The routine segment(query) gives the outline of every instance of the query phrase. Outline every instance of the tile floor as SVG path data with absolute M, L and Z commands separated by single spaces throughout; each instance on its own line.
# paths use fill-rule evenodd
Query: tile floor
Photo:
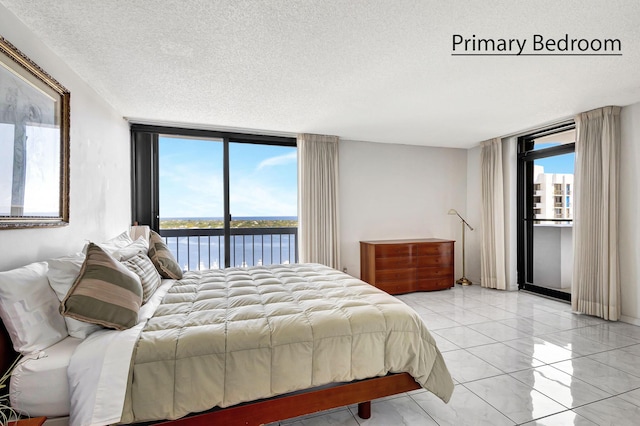
M 372 403 L 372 417 L 366 421 L 357 417 L 357 407 L 347 407 L 280 422 L 281 426 L 340 425 L 350 426 L 365 425 L 399 426 L 404 425 L 591 425 L 640 425 L 640 327 L 628 324 L 603 321 L 597 318 L 573 314 L 569 304 L 522 292 L 505 292 L 480 288 L 475 285 L 437 292 L 405 294 L 398 297 L 420 314 L 435 338 L 456 383 L 455 391 L 449 404 L 445 404 L 426 390 L 421 390 L 377 400 Z

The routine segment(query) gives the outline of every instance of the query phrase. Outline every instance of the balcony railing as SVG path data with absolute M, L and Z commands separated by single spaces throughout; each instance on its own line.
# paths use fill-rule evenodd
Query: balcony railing
M 289 227 L 281 228 L 230 228 L 230 258 L 231 266 L 244 267 L 248 266 L 291 263 L 298 263 L 298 239 L 297 228 Z M 224 255 L 225 251 L 224 230 L 219 228 L 203 229 L 190 229 L 161 229 L 160 234 L 178 262 L 184 270 L 218 269 L 225 266 Z

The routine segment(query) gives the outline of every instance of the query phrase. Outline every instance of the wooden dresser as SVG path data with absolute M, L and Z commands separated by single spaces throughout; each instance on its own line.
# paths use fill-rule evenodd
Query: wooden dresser
M 361 271 L 360 279 L 391 294 L 397 294 L 418 291 L 428 291 L 446 289 L 454 286 L 454 240 L 431 239 L 360 241 Z

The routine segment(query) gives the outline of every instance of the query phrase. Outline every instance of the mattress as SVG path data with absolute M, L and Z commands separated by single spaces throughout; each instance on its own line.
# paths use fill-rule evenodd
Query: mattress
M 10 384 L 10 400 L 13 407 L 19 412 L 25 415 L 54 417 L 67 416 L 70 411 L 69 383 L 67 373 L 69 363 L 73 353 L 82 340 L 74 337 L 68 337 L 41 352 L 24 357 L 17 365 L 12 374 Z

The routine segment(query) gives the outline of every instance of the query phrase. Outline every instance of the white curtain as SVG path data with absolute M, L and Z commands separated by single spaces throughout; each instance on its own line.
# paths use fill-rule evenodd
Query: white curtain
M 481 212 L 481 232 L 482 236 L 481 247 L 481 286 L 491 288 L 507 290 L 506 273 L 504 195 L 503 168 L 502 155 L 502 141 L 497 138 L 481 143 L 481 197 L 482 201 Z
M 338 209 L 338 137 L 309 134 L 300 134 L 297 138 L 298 162 L 298 188 L 299 194 L 298 201 L 299 219 L 298 228 L 299 236 L 298 245 L 300 262 L 305 263 L 310 262 L 323 264 L 338 269 L 340 265 L 340 257 Z
M 576 311 L 610 320 L 618 320 L 620 316 L 620 293 L 618 247 L 618 194 L 620 143 L 620 107 L 611 106 L 580 114 L 575 118 L 577 132 L 576 147 L 574 213 L 574 257 L 572 291 L 572 309 Z

